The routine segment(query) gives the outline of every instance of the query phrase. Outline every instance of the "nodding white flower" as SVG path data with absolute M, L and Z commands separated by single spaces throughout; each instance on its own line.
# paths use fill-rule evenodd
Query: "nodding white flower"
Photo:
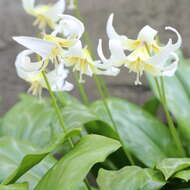
M 113 53 L 113 46 L 110 50 L 112 55 L 109 60 L 104 60 L 115 66 L 121 66 L 124 64 L 129 70 L 137 73 L 137 78 L 134 84 L 141 84 L 140 80 L 139 80 L 144 71 L 146 71 L 156 76 L 164 75 L 165 76 L 170 76 L 174 75 L 178 65 L 178 60 L 177 56 L 174 52 L 179 49 L 182 43 L 181 37 L 179 33 L 175 29 L 171 27 L 166 27 L 166 30 L 170 30 L 175 33 L 176 33 L 178 38 L 177 43 L 173 44 L 171 39 L 169 40 L 167 45 L 164 47 L 159 46 L 159 44 L 156 38 L 158 32 L 149 26 L 147 25 L 141 29 L 137 37 L 137 40 L 130 39 L 123 35 L 119 35 L 116 31 L 113 26 L 113 14 L 111 14 L 108 20 L 107 25 L 107 34 L 109 38 L 110 43 L 115 44 L 115 49 L 117 50 L 117 54 Z M 98 55 L 103 59 L 101 48 L 101 45 L 99 45 Z M 125 50 L 132 52 L 127 56 L 125 56 Z M 114 55 L 118 54 L 118 58 Z M 112 57 L 116 57 L 115 61 Z
M 76 9 L 75 5 L 74 0 L 69 0 L 68 10 L 69 8 L 69 10 L 73 10 Z
M 39 29 L 44 31 L 47 25 L 53 28 L 56 26 L 56 22 L 59 20 L 59 16 L 58 15 L 63 13 L 65 9 L 65 0 L 60 0 L 56 3 L 54 5 L 48 4 L 50 5 L 41 5 L 35 6 L 35 0 L 22 0 L 23 6 L 23 7 L 28 14 L 33 15 L 36 19 L 34 23 L 34 25 L 38 25 Z
M 46 64 L 43 60 L 41 61 L 35 62 L 31 62 L 30 56 L 35 53 L 34 52 L 30 50 L 25 50 L 18 54 L 18 55 L 15 62 L 15 65 L 18 76 L 31 84 L 31 86 L 28 91 L 34 95 L 36 95 L 40 96 L 42 91 L 42 88 L 47 88 L 47 87 L 42 74 L 42 71 L 45 71 L 46 65 Z M 72 90 L 73 86 L 73 85 L 65 81 L 66 78 L 68 74 L 68 71 L 64 69 L 64 68 L 63 64 L 59 64 L 53 71 L 47 72 L 46 76 L 50 85 L 52 90 L 55 91 L 68 91 Z
M 181 37 L 177 30 L 171 27 L 166 27 L 165 29 L 173 32 L 177 34 L 177 42 L 173 44 L 171 39 L 170 38 L 166 46 L 162 47 L 159 46 L 158 51 L 159 52 L 151 52 L 150 47 L 151 46 L 146 45 L 138 48 L 133 51 L 132 53 L 127 56 L 125 66 L 130 69 L 129 70 L 137 73 L 137 78 L 135 82 L 135 84 L 141 84 L 140 80 L 139 80 L 144 71 L 146 71 L 150 73 L 154 76 L 172 76 L 174 75 L 176 70 L 177 70 L 179 60 L 177 54 L 173 53 L 176 51 L 181 47 L 182 41 Z
M 56 63 L 58 58 L 58 62 L 64 54 L 65 50 L 61 47 L 67 47 L 67 48 L 71 46 L 75 43 L 76 43 L 75 41 L 71 40 L 64 39 L 49 35 L 45 35 L 44 39 L 37 38 L 33 37 L 27 37 L 23 36 L 19 37 L 13 37 L 14 40 L 25 47 L 33 51 L 39 55 L 44 59 L 49 60 Z
M 53 35 L 61 34 L 62 35 L 66 38 L 69 39 L 80 39 L 83 34 L 85 29 L 84 25 L 80 20 L 73 16 L 64 14 L 65 15 L 60 15 L 61 21 L 60 19 L 59 23 L 52 34 Z
M 103 65 L 100 61 L 94 61 L 91 56 L 87 48 L 88 47 L 83 48 L 81 43 L 79 40 L 78 43 L 74 46 L 69 48 L 67 55 L 66 55 L 62 61 L 64 62 L 66 66 L 71 67 L 73 67 L 73 71 L 77 71 L 80 73 L 80 77 L 79 82 L 84 82 L 83 78 L 81 77 L 85 74 L 89 76 L 93 76 L 93 74 L 94 74 L 113 75 L 114 71 L 113 72 L 114 68 L 108 68 Z

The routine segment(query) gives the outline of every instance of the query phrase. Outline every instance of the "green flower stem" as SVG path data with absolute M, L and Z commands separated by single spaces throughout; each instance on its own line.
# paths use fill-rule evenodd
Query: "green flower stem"
M 61 112 L 58 106 L 56 98 L 52 90 L 45 73 L 46 72 L 42 71 L 42 74 L 48 89 L 50 95 L 52 100 L 53 105 L 55 109 L 58 119 L 63 130 L 65 132 L 67 131 L 65 127 L 64 120 L 63 120 Z M 88 190 L 91 190 L 91 188 L 87 179 L 84 179 L 84 183 L 85 183 Z M 74 147 L 74 143 L 73 143 L 71 138 L 68 138 L 69 143 L 72 149 Z
M 94 52 L 93 47 L 92 49 L 92 44 L 90 39 L 89 34 L 87 30 L 85 30 L 84 35 L 84 40 L 87 45 L 88 43 L 88 49 L 90 50 L 92 58 L 95 59 L 96 59 L 96 57 L 93 52 Z M 78 0 L 74 0 L 75 6 L 75 16 L 84 23 L 85 23 L 83 17 L 82 19 L 81 14 L 78 4 Z M 105 95 L 108 96 L 110 96 L 109 91 L 106 85 L 104 79 L 103 81 L 102 77 L 98 76 L 96 78 L 98 79 L 101 84 L 103 90 Z
M 112 114 L 109 108 L 106 98 L 102 89 L 101 85 L 97 79 L 96 75 L 95 77 L 94 75 L 94 79 L 96 82 L 97 87 L 100 94 L 105 108 L 112 123 L 115 130 L 118 134 L 119 139 L 122 144 L 123 148 L 126 155 L 129 160 L 129 161 L 131 165 L 135 165 L 135 163 L 131 155 L 128 150 L 129 149 L 124 148 L 125 147 L 120 138 L 118 130 L 115 122 L 112 116 Z
M 42 71 L 42 74 L 45 82 L 48 89 L 48 91 L 51 97 L 53 105 L 55 109 L 57 116 L 57 117 L 62 128 L 65 133 L 67 131 L 65 127 L 64 120 L 63 120 L 61 112 L 58 106 L 56 98 L 52 90 L 51 89 L 51 88 L 45 73 L 46 72 Z M 69 140 L 69 143 L 72 148 L 74 147 L 74 145 L 71 139 L 72 138 L 67 139 Z
M 170 114 L 169 111 L 167 104 L 166 94 L 165 92 L 164 81 L 163 77 L 160 77 L 160 84 L 157 78 L 155 78 L 155 80 L 157 88 L 160 98 L 163 108 L 165 113 L 169 128 L 171 134 L 176 145 L 176 146 L 178 149 L 181 155 L 181 156 L 185 157 L 186 155 L 186 154 L 181 141 L 172 119 Z
M 75 79 L 77 87 L 78 87 L 80 94 L 81 97 L 84 104 L 87 105 L 89 104 L 89 100 L 86 92 L 83 84 L 79 82 L 79 77 L 77 73 L 75 72 L 74 71 L 73 75 Z

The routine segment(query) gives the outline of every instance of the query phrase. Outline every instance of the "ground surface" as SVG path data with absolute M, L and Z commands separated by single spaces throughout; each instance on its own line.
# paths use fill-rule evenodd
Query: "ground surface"
M 128 35 L 128 37 L 136 37 L 137 33 L 144 25 L 148 24 L 160 31 L 162 35 L 162 40 L 165 41 L 169 36 L 164 35 L 164 26 L 170 25 L 178 29 L 181 33 L 184 41 L 183 45 L 183 49 L 186 55 L 190 54 L 190 27 L 189 23 L 190 13 L 190 0 L 165 0 L 163 1 L 149 0 L 79 0 L 82 14 L 86 21 L 87 29 L 90 33 L 90 36 L 96 47 L 98 38 L 103 38 L 104 42 L 104 48 L 106 48 L 107 42 L 105 31 L 105 25 L 107 18 L 111 12 L 115 12 L 115 19 L 114 24 L 118 31 Z M 21 0 L 0 0 L 0 94 L 3 98 L 3 102 L 0 106 L 0 115 L 6 111 L 16 102 L 18 94 L 26 91 L 28 87 L 26 83 L 17 77 L 14 66 L 14 61 L 17 53 L 23 49 L 12 40 L 11 36 L 24 35 L 33 35 L 37 32 L 32 25 L 33 20 L 30 16 L 26 15 L 21 6 Z M 150 95 L 149 89 L 147 87 L 145 81 L 143 86 L 134 87 L 133 82 L 135 76 L 130 74 L 124 69 L 118 77 L 114 78 L 108 78 L 107 81 L 109 87 L 112 94 L 120 97 L 124 97 L 137 103 L 142 104 Z M 92 80 L 88 80 L 87 89 L 91 99 L 97 98 L 97 91 L 93 86 Z M 53 0 L 44 0 L 44 2 L 53 2 Z M 77 91 L 73 91 L 74 94 L 78 95 Z

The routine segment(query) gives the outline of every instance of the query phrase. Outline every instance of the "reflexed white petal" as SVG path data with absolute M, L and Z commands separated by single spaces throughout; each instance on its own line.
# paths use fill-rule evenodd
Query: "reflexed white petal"
M 59 64 L 54 70 L 49 72 L 49 73 L 46 74 L 48 81 L 53 91 L 69 91 L 73 89 L 73 85 L 65 81 L 66 77 L 67 79 L 68 73 L 68 69 L 67 71 L 64 67 L 64 64 Z
M 123 64 L 123 60 L 124 60 L 126 56 L 125 57 L 124 51 L 121 46 L 121 45 L 120 41 L 113 39 L 115 40 L 110 40 L 109 42 L 109 46 L 111 54 L 110 58 L 109 59 L 105 58 L 104 53 L 103 55 L 102 44 L 102 40 L 99 40 L 98 48 L 97 49 L 98 54 L 100 58 L 104 64 L 104 67 L 110 68 L 111 67 L 119 67 Z
M 167 27 L 164 29 L 169 30 L 170 30 L 176 33 L 178 38 L 176 43 L 173 44 L 172 42 L 172 38 L 171 40 L 170 38 L 166 46 L 161 49 L 160 53 L 157 54 L 149 59 L 148 62 L 150 62 L 152 64 L 159 65 L 157 66 L 162 66 L 167 62 L 171 55 L 171 53 L 173 53 L 179 49 L 182 43 L 182 39 L 179 33 L 178 32 L 178 31 L 171 27 Z
M 58 21 L 60 18 L 60 16 L 59 15 L 63 13 L 65 9 L 65 0 L 59 0 L 55 5 L 48 9 L 49 10 L 45 12 L 44 15 L 48 18 L 54 22 Z
M 102 39 L 99 39 L 98 48 L 97 46 L 97 51 L 98 55 L 103 62 L 107 62 L 108 60 L 104 55 L 102 47 Z
M 39 38 L 29 37 L 22 36 L 20 37 L 13 37 L 14 40 L 25 47 L 31 50 L 40 55 L 43 59 L 48 57 L 50 54 L 52 50 L 52 49 L 57 45 L 52 42 L 48 42 L 50 41 L 43 40 Z
M 61 19 L 61 21 L 60 21 L 58 26 L 56 28 L 54 34 L 55 36 L 58 33 L 63 33 L 65 37 L 70 38 L 75 38 L 80 39 L 82 35 L 84 32 L 84 25 L 80 20 L 73 16 L 64 14 L 65 15 L 60 15 Z
M 177 54 L 173 53 L 171 55 L 173 56 L 175 60 L 173 62 L 166 66 L 164 66 L 162 70 L 163 70 L 161 73 L 162 76 L 169 76 L 170 77 L 174 75 L 178 67 L 179 58 Z
M 17 71 L 18 76 L 23 79 L 30 82 L 34 76 L 40 73 L 43 69 L 43 61 L 37 62 L 31 62 L 31 60 L 29 56 L 34 53 L 33 51 L 29 50 L 25 50 L 18 54 L 18 55 L 15 62 L 15 66 Z
M 180 48 L 182 43 L 182 39 L 181 36 L 177 30 L 171 27 L 167 26 L 166 28 L 165 26 L 165 30 L 170 30 L 175 33 L 176 33 L 177 37 L 178 38 L 176 43 L 174 45 L 173 43 L 171 47 L 170 48 L 172 52 L 173 50 L 173 52 Z
M 116 40 L 109 40 L 109 47 L 111 54 L 111 59 L 116 59 L 118 60 L 125 59 L 126 56 L 125 55 L 124 50 L 120 41 Z
M 106 28 L 107 34 L 110 40 L 111 39 L 116 39 L 120 38 L 120 36 L 115 30 L 113 26 L 113 22 L 114 14 L 112 13 L 109 17 L 107 23 L 107 27 Z
M 136 39 L 147 42 L 148 43 L 152 43 L 155 39 L 155 38 L 157 34 L 159 32 L 147 25 L 145 26 L 144 26 L 141 30 L 138 35 L 138 38 Z
M 32 9 L 33 11 L 35 0 L 22 0 L 22 4 L 24 9 L 25 9 L 26 12 L 30 13 L 31 11 Z
M 109 16 L 106 27 L 107 34 L 109 39 L 116 39 L 121 41 L 121 42 L 126 40 L 127 38 L 127 37 L 123 35 L 119 35 L 115 30 L 113 26 L 113 22 L 114 14 L 113 13 Z

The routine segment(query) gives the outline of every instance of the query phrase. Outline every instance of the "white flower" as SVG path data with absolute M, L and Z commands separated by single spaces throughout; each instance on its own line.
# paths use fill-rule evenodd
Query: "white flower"
M 95 74 L 112 75 L 113 75 L 113 68 L 109 68 L 109 69 L 105 66 L 99 61 L 94 61 L 91 56 L 87 48 L 88 47 L 83 48 L 81 43 L 79 40 L 78 43 L 74 46 L 69 48 L 67 55 L 64 57 L 63 61 L 67 67 L 73 67 L 73 71 L 77 71 L 80 73 L 80 77 L 79 82 L 84 82 L 83 77 L 82 79 L 83 74 L 85 74 L 92 77 L 94 73 Z
M 156 38 L 158 32 L 149 26 L 147 25 L 141 29 L 138 35 L 136 40 L 130 39 L 126 36 L 118 34 L 115 30 L 113 26 L 113 14 L 111 14 L 108 20 L 107 25 L 107 34 L 109 38 L 110 49 L 111 55 L 110 59 L 105 59 L 104 54 L 103 56 L 101 42 L 100 40 L 98 48 L 98 53 L 101 59 L 106 63 L 111 66 L 118 67 L 124 65 L 131 71 L 137 73 L 137 78 L 134 84 L 141 84 L 140 80 L 139 80 L 144 71 L 148 72 L 155 76 L 161 76 L 159 75 L 169 76 L 173 76 L 177 69 L 178 63 L 178 57 L 174 52 L 180 48 L 182 42 L 180 34 L 172 27 L 166 27 L 166 30 L 170 30 L 176 33 L 178 38 L 177 42 L 174 44 L 172 44 L 172 40 L 170 39 L 167 45 L 163 47 L 159 46 L 159 44 Z M 128 56 L 124 55 L 126 50 L 132 52 Z
M 56 4 L 52 5 L 51 4 L 47 5 L 41 5 L 35 6 L 35 0 L 22 0 L 23 6 L 23 7 L 28 14 L 33 15 L 36 19 L 34 23 L 34 25 L 38 25 L 40 30 L 45 30 L 46 26 L 48 25 L 52 28 L 54 28 L 56 26 L 56 22 L 59 20 L 59 16 L 58 15 L 63 13 L 65 9 L 65 0 L 59 0 Z
M 61 20 L 60 21 L 58 25 L 55 29 L 55 31 L 51 34 L 54 35 L 55 35 L 55 36 L 60 33 L 66 38 L 69 39 L 80 39 L 83 34 L 85 29 L 84 25 L 80 20 L 73 16 L 64 14 L 65 15 L 60 15 Z
M 18 76 L 24 80 L 30 83 L 31 85 L 30 89 L 28 91 L 32 93 L 33 95 L 37 95 L 41 96 L 42 88 L 47 88 L 42 72 L 43 70 L 45 73 L 46 66 L 46 62 L 42 61 L 35 62 L 31 62 L 30 56 L 35 53 L 33 51 L 29 50 L 25 50 L 18 54 L 18 55 L 15 62 L 15 65 Z M 66 78 L 68 74 L 68 71 L 64 69 L 64 68 L 63 64 L 60 64 L 53 70 L 46 73 L 47 78 L 52 90 L 55 91 L 68 91 L 72 90 L 73 86 L 73 85 L 65 81 Z
M 49 35 L 45 35 L 44 39 L 37 38 L 31 37 L 27 37 L 23 36 L 19 37 L 13 37 L 14 40 L 28 49 L 32 50 L 33 51 L 42 57 L 43 59 L 50 60 L 53 62 L 56 62 L 56 59 L 60 60 L 61 56 L 64 56 L 64 52 L 65 52 L 62 47 L 67 47 L 67 48 L 71 46 L 75 43 L 76 43 L 75 41 L 71 40 L 64 39 Z

